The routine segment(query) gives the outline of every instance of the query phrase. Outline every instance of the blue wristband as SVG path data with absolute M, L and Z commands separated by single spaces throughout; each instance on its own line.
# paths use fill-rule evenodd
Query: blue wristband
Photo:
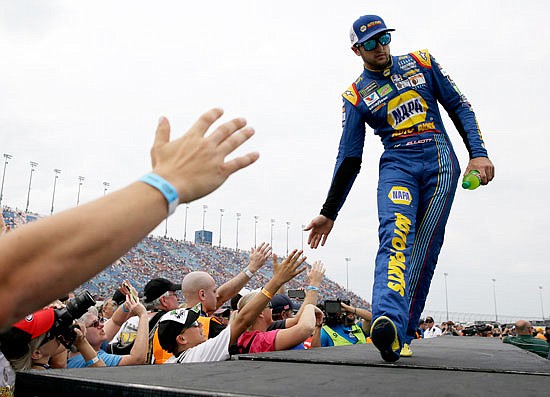
M 85 362 L 85 366 L 87 367 L 95 364 L 99 361 L 99 358 L 97 354 L 95 357 Z
M 163 178 L 158 175 L 153 173 L 149 173 L 140 178 L 139 181 L 146 183 L 160 191 L 168 202 L 168 216 L 174 213 L 179 203 L 179 196 L 177 190 L 167 181 Z
M 307 286 L 306 289 L 306 291 L 310 291 L 311 290 L 315 291 L 319 291 L 319 288 L 309 285 L 311 286 Z

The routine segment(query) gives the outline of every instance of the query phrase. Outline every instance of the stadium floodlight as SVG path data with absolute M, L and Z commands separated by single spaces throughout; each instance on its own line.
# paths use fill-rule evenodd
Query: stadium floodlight
M 257 228 L 258 218 L 259 218 L 256 214 L 254 217 L 254 247 L 255 249 L 257 244 L 256 237 Z
M 78 180 L 79 182 L 78 186 L 77 201 L 76 205 L 78 206 L 80 201 L 80 196 L 81 188 L 85 179 L 86 178 L 82 176 L 78 176 Z
M 201 239 L 201 243 L 204 243 L 204 239 L 205 221 L 205 215 L 208 207 L 207 205 L 203 205 L 203 213 L 202 224 Z
M 271 222 L 270 235 L 270 244 L 272 248 L 273 246 L 273 228 L 275 223 L 275 219 L 271 219 L 270 222 Z
M 289 248 L 289 231 L 290 223 L 288 220 L 286 223 L 286 255 L 288 258 Z
M 185 208 L 185 212 L 184 229 L 184 243 L 187 239 L 187 221 L 189 206 L 190 205 L 186 204 Z
M 238 212 L 236 214 L 236 245 L 235 249 L 237 253 L 238 252 L 238 248 L 239 234 L 239 221 L 242 214 Z
M 495 321 L 498 322 L 497 306 L 496 293 L 496 279 L 494 278 L 492 279 L 493 285 L 493 292 L 494 298 L 495 316 Z
M 220 218 L 219 235 L 219 248 L 221 248 L 221 244 L 222 230 L 222 221 L 224 210 L 225 209 L 220 209 Z
M 60 169 L 54 169 L 54 181 L 53 188 L 52 199 L 50 215 L 52 215 L 54 210 L 54 204 L 56 189 L 56 183 L 58 178 L 58 174 L 62 173 Z
M 3 154 L 4 158 L 4 163 L 2 181 L 0 191 L 0 204 L 1 206 L 3 196 L 3 192 L 5 176 L 6 172 L 6 167 L 8 163 L 8 159 L 9 160 L 13 157 L 9 154 L 5 153 Z
M 30 161 L 30 165 L 31 167 L 29 183 L 28 190 L 26 206 L 25 212 L 28 212 L 30 200 L 30 195 L 32 180 L 33 174 L 35 169 L 38 165 L 38 163 L 33 161 Z
M 346 264 L 346 290 L 349 294 L 349 263 L 351 260 L 351 258 L 347 257 L 345 258 Z
M 539 286 L 540 299 L 541 303 L 541 312 L 543 323 L 545 320 L 545 318 L 543 304 L 543 296 L 542 292 L 543 288 L 542 286 Z
M 449 317 L 448 302 L 447 283 L 447 279 L 448 273 L 445 272 L 444 275 L 445 287 L 446 309 L 447 321 L 451 320 L 450 319 Z

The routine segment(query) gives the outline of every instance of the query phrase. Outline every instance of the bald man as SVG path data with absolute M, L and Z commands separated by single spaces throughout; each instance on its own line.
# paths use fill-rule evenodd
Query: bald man
M 206 272 L 202 271 L 191 272 L 185 276 L 182 282 L 182 291 L 188 308 L 192 307 L 200 303 L 202 306 L 202 311 L 201 316 L 198 321 L 202 323 L 204 333 L 208 338 L 212 338 L 218 335 L 225 327 L 215 317 L 211 317 L 213 313 L 227 301 L 237 294 L 250 280 L 254 275 L 265 263 L 271 254 L 271 246 L 266 243 L 262 243 L 255 249 L 251 248 L 250 260 L 249 265 L 233 278 L 217 288 L 214 278 Z
M 548 358 L 549 354 L 549 344 L 545 341 L 534 337 L 532 333 L 533 328 L 530 322 L 526 320 L 518 320 L 515 325 L 517 336 L 506 336 L 502 342 L 514 345 L 520 348 L 536 354 L 544 358 Z

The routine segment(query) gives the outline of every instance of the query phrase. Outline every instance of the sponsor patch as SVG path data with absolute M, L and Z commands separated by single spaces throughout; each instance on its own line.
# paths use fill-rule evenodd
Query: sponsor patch
M 402 75 L 404 76 L 402 77 L 406 77 L 407 78 L 411 76 L 419 73 L 420 71 L 420 69 L 416 69 L 418 68 L 410 70 Z
M 423 49 L 423 50 L 416 51 L 409 54 L 416 60 L 417 63 L 426 68 L 431 68 L 431 59 L 429 53 L 427 49 Z
M 406 266 L 406 259 L 404 251 L 407 247 L 407 237 L 410 231 L 411 223 L 410 219 L 400 213 L 395 213 L 396 218 L 395 223 L 395 227 L 390 250 L 392 254 L 389 257 L 387 275 L 388 280 L 387 287 L 396 292 L 404 298 L 406 286 L 405 276 Z
M 359 103 L 359 95 L 356 88 L 355 84 L 353 84 L 342 94 L 345 99 L 355 106 Z
M 424 73 L 418 73 L 408 78 L 408 80 L 410 83 L 412 87 L 414 87 L 425 84 L 426 82 L 425 78 L 423 74 Z
M 403 80 L 401 76 L 402 75 L 396 74 L 395 74 L 391 76 L 391 81 L 394 83 L 396 83 Z
M 364 98 L 365 97 L 377 90 L 379 87 L 378 83 L 375 81 L 373 81 L 370 83 L 365 87 L 359 91 L 360 96 Z
M 376 92 L 382 97 L 386 96 L 393 91 L 393 90 L 389 84 L 385 84 L 385 85 L 378 89 Z
M 380 99 L 379 95 L 375 92 L 372 92 L 372 93 L 364 97 L 363 100 L 367 106 L 369 106 L 373 104 Z
M 389 69 L 385 69 L 383 72 L 383 76 L 387 77 L 388 76 L 391 74 L 391 70 L 388 68 Z
M 393 186 L 388 195 L 389 199 L 395 204 L 411 205 L 410 204 L 412 200 L 412 195 L 407 187 L 399 186 Z
M 419 123 L 423 123 L 426 119 L 426 115 L 428 108 L 425 100 L 415 90 L 409 90 L 390 100 L 388 104 L 387 117 L 387 122 L 395 129 L 402 129 L 409 128 Z
M 346 127 L 345 126 L 346 117 L 346 113 L 345 106 L 342 106 L 342 128 Z
M 408 87 L 411 87 L 411 85 L 410 81 L 406 80 L 402 81 L 399 81 L 395 83 L 397 90 L 401 90 Z

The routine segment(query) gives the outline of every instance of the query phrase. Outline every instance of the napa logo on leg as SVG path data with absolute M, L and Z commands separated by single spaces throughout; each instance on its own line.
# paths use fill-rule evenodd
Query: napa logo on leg
M 393 186 L 388 194 L 388 198 L 395 204 L 410 205 L 412 199 L 412 195 L 407 187 L 399 186 Z

